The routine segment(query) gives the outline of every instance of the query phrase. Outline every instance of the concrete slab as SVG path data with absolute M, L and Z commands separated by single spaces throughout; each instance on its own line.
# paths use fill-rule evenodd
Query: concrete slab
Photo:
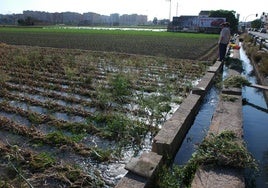
M 169 157 L 174 157 L 184 138 L 187 132 L 191 126 L 195 116 L 200 106 L 201 100 L 201 96 L 193 94 L 190 94 L 183 102 L 178 109 L 169 120 L 165 122 L 162 128 L 154 138 L 153 141 L 152 147 L 152 151 L 157 153 L 165 158 Z
M 129 172 L 118 182 L 118 184 L 114 187 L 117 188 L 142 188 L 146 187 L 147 182 L 148 182 L 147 178 L 142 177 L 136 174 Z
M 213 73 L 217 74 L 222 71 L 223 66 L 223 62 L 219 61 L 217 61 L 214 63 L 215 64 L 209 67 L 207 72 Z
M 130 162 L 126 164 L 125 168 L 133 173 L 146 178 L 151 178 L 154 174 L 160 164 L 161 164 L 162 160 L 162 156 L 157 154 L 153 152 L 143 153 L 140 157 L 136 158 L 132 158 Z
M 236 58 L 240 59 L 240 55 L 239 50 L 233 49 L 233 57 L 231 58 Z
M 197 113 L 200 107 L 200 105 L 202 101 L 202 97 L 199 95 L 191 93 L 191 94 L 188 95 L 183 101 L 178 109 L 173 115 L 171 119 L 178 119 L 178 117 L 181 112 L 190 112 L 188 113 L 192 112 L 195 115 L 194 113 Z
M 213 169 L 208 167 L 203 167 L 199 169 L 198 169 L 197 173 L 196 173 L 191 187 L 194 188 L 245 188 L 244 179 L 240 170 L 232 168 L 233 169 L 228 168 L 218 167 L 214 167 Z
M 220 99 L 219 103 L 213 116 L 210 128 L 207 137 L 212 133 L 215 135 L 219 134 L 225 131 L 231 131 L 235 133 L 238 138 L 241 138 L 241 145 L 242 143 L 243 132 L 242 125 L 242 97 L 239 95 L 228 95 L 232 100 L 232 101 Z M 202 166 L 204 167 L 198 169 L 193 180 L 191 187 L 194 188 L 223 188 L 221 187 L 228 188 L 240 188 L 245 187 L 245 182 L 243 176 L 243 170 L 233 169 L 235 168 L 214 167 L 213 169 L 206 166 Z
M 237 137 L 242 138 L 243 134 L 242 123 L 242 98 L 241 96 L 233 95 L 228 96 L 233 99 L 236 98 L 236 101 L 233 102 L 229 101 L 220 100 L 215 112 L 213 116 L 209 132 L 210 133 L 218 134 L 224 131 L 233 131 L 236 135 Z
M 192 93 L 195 94 L 199 95 L 204 96 L 207 91 L 208 93 L 208 89 L 211 87 L 214 76 L 215 78 L 215 73 L 209 72 L 207 72 L 203 77 L 197 86 L 192 89 Z
M 223 94 L 232 95 L 242 95 L 242 89 L 240 88 L 233 88 L 235 87 L 226 88 L 223 86 L 222 92 Z
M 241 76 L 241 75 L 238 71 L 231 69 L 230 69 L 227 71 L 228 77 L 235 76 Z
M 215 135 L 219 134 L 224 131 L 231 131 L 235 133 L 237 137 L 241 139 L 241 145 L 242 143 L 243 134 L 242 121 L 242 93 L 240 88 L 223 88 L 223 93 L 227 95 L 224 99 L 221 95 L 221 97 L 215 112 L 213 116 L 210 128 L 207 136 L 208 138 L 211 132 Z M 245 188 L 245 181 L 243 175 L 243 169 L 240 170 L 229 167 L 215 167 L 203 166 L 198 169 L 192 182 L 191 187 L 194 188 Z M 229 76 L 240 75 L 240 73 L 234 70 L 229 69 L 227 75 Z M 232 58 L 240 58 L 239 50 L 234 50 Z
M 154 138 L 153 140 L 152 151 L 164 156 L 166 158 L 170 158 L 174 156 L 177 150 L 180 146 L 183 140 L 188 129 L 187 130 L 187 125 L 184 120 L 182 123 L 180 120 L 169 120 L 169 121 L 165 123 L 165 125 L 158 133 Z

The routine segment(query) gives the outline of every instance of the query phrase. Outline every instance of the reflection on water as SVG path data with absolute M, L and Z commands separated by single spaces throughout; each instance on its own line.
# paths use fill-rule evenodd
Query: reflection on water
M 242 92 L 244 100 L 247 101 L 243 107 L 243 117 L 244 135 L 244 139 L 247 145 L 248 149 L 259 163 L 260 170 L 259 174 L 256 178 L 254 187 L 260 188 L 264 187 L 268 187 L 268 144 L 267 146 L 268 140 L 268 121 L 267 106 L 262 92 L 255 88 L 248 87 L 244 87 Z M 244 74 L 251 83 L 257 83 L 256 78 L 252 73 L 253 68 L 250 63 L 250 61 L 247 57 L 243 49 L 241 47 L 240 51 L 241 59 L 243 62 L 243 66 L 245 70 Z M 246 176 L 247 180 L 250 178 Z
M 260 171 L 258 175 L 253 182 L 253 184 L 247 186 L 251 186 L 259 188 L 268 187 L 268 122 L 268 111 L 266 103 L 262 92 L 258 89 L 250 87 L 244 87 L 242 91 L 243 101 L 244 99 L 243 112 L 243 117 L 244 139 L 247 145 L 248 149 L 259 163 Z M 210 121 L 216 107 L 218 100 L 218 94 L 214 87 L 207 96 L 201 107 L 200 111 L 196 117 L 195 121 L 185 138 L 179 151 L 178 152 L 174 161 L 174 164 L 182 165 L 186 163 L 190 158 L 192 154 L 195 150 L 195 145 L 201 142 L 205 135 L 210 124 Z M 256 78 L 253 73 L 253 69 L 248 58 L 242 48 L 240 50 L 240 57 L 243 62 L 244 74 L 251 83 L 257 83 Z M 247 182 L 251 179 L 249 176 L 245 177 Z
M 158 28 L 159 29 L 155 28 L 142 28 L 126 27 L 81 27 L 73 26 L 75 27 L 69 26 L 57 26 L 55 27 L 44 27 L 44 29 L 75 29 L 79 30 L 83 29 L 94 30 L 112 30 L 129 31 L 149 31 L 160 32 L 164 32 L 168 30 L 165 27 L 164 29 Z
M 191 157 L 193 152 L 196 150 L 195 146 L 201 142 L 206 135 L 210 125 L 212 117 L 218 103 L 219 92 L 217 88 L 213 87 L 212 87 L 209 92 L 208 92 L 198 113 L 192 126 L 188 132 L 179 150 L 176 155 L 174 162 L 174 164 L 181 165 L 185 164 Z

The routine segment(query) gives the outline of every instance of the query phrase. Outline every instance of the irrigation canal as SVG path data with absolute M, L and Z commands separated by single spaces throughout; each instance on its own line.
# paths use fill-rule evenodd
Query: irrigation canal
M 259 168 L 260 172 L 255 179 L 252 186 L 253 187 L 261 188 L 268 187 L 268 126 L 268 112 L 267 105 L 265 101 L 264 96 L 262 91 L 258 89 L 250 87 L 244 87 L 242 91 L 243 100 L 246 101 L 243 106 L 243 119 L 244 135 L 244 139 L 247 145 L 248 149 L 259 163 Z M 251 65 L 250 61 L 242 48 L 240 50 L 240 57 L 243 62 L 244 74 L 248 80 L 252 83 L 257 83 L 257 79 L 253 73 L 253 68 Z M 251 179 L 247 176 L 247 180 Z
M 243 87 L 242 91 L 243 101 L 245 101 L 243 105 L 242 111 L 243 119 L 244 139 L 249 151 L 250 151 L 259 164 L 259 172 L 253 180 L 249 172 L 246 177 L 247 187 L 252 187 L 261 188 L 268 187 L 268 123 L 268 114 L 267 116 L 268 111 L 266 103 L 262 91 L 258 89 L 250 87 Z M 220 92 L 217 88 L 213 86 L 205 97 L 202 105 L 199 112 L 196 117 L 194 122 L 187 134 L 174 160 L 174 164 L 179 165 L 183 165 L 189 160 L 198 144 L 203 140 L 206 135 L 210 125 L 212 117 L 217 105 L 219 100 L 219 96 Z M 253 68 L 242 47 L 240 50 L 240 58 L 243 63 L 244 72 L 242 74 L 253 84 L 257 83 L 257 79 L 253 73 Z M 225 77 L 225 73 L 223 73 L 223 78 Z
M 174 164 L 181 165 L 185 164 L 191 157 L 194 151 L 197 144 L 202 142 L 203 139 L 206 135 L 209 129 L 210 123 L 211 123 L 211 119 L 216 108 L 219 100 L 219 90 L 215 87 L 213 86 L 209 91 L 205 97 L 198 113 L 193 123 L 193 124 L 189 130 L 174 160 Z

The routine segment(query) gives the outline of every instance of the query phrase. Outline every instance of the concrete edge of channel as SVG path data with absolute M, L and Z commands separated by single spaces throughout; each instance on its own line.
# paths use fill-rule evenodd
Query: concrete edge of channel
M 121 179 L 115 187 L 118 188 L 137 188 L 150 187 L 155 180 L 157 172 L 161 165 L 165 164 L 168 158 L 173 158 L 176 154 L 185 136 L 190 128 L 201 105 L 203 99 L 205 95 L 212 85 L 213 80 L 218 73 L 222 71 L 223 63 L 219 61 L 215 61 L 214 65 L 210 66 L 208 70 L 199 83 L 192 91 L 183 101 L 180 106 L 170 119 L 165 122 L 162 128 L 153 139 L 152 150 L 148 152 L 143 153 L 140 157 L 133 158 L 127 163 L 125 167 L 128 171 L 126 175 Z
M 243 134 L 242 111 L 242 93 L 241 89 L 235 88 L 226 88 L 223 86 L 222 94 L 227 95 L 229 98 L 236 99 L 231 101 L 225 100 L 221 97 L 220 98 L 218 105 L 212 119 L 209 131 L 207 137 L 209 137 L 211 133 L 215 135 L 219 134 L 224 131 L 231 131 L 235 133 L 237 137 L 241 139 L 241 145 L 243 142 Z M 192 182 L 191 187 L 194 188 L 205 188 L 209 187 L 216 188 L 226 187 L 233 188 L 245 188 L 245 180 L 243 174 L 243 170 L 230 167 L 217 167 L 201 166 L 197 171 Z M 233 58 L 240 58 L 239 50 L 233 50 Z M 232 70 L 228 76 L 240 75 L 240 73 Z

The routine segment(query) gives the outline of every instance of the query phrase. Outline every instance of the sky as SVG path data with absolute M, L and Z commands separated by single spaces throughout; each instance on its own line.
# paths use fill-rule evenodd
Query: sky
M 105 15 L 109 15 L 113 13 L 126 14 L 138 14 L 147 15 L 149 20 L 153 20 L 154 16 L 158 19 L 168 19 L 173 16 L 190 15 L 198 15 L 201 10 L 232 10 L 236 12 L 236 14 L 240 14 L 239 21 L 250 21 L 259 18 L 261 13 L 263 12 L 267 13 L 267 0 L 257 0 L 249 2 L 244 0 L 0 0 L 0 14 L 6 14 L 21 13 L 25 10 L 52 12 L 63 12 L 68 11 L 82 13 L 93 12 Z M 258 13 L 258 17 L 254 16 Z M 170 4 L 171 6 L 171 12 L 170 9 Z

